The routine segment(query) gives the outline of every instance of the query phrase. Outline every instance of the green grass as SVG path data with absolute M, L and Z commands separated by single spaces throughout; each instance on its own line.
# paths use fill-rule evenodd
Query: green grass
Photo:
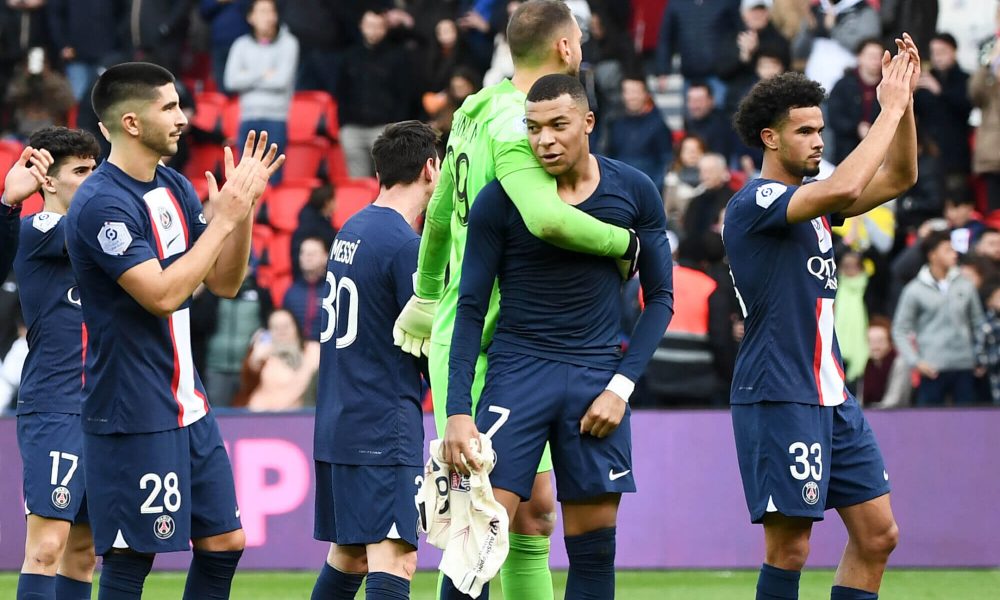
M 618 573 L 616 597 L 631 600 L 733 600 L 753 598 L 756 578 L 756 571 L 629 571 Z M 1000 586 L 1000 570 L 893 570 L 886 574 L 880 600 L 985 600 L 996 597 Z M 240 572 L 235 580 L 232 596 L 233 600 L 308 600 L 316 574 L 309 572 Z M 184 573 L 154 573 L 147 581 L 144 600 L 177 600 L 182 596 Z M 803 574 L 800 592 L 801 600 L 824 600 L 828 598 L 832 577 L 832 571 L 812 570 Z M 435 572 L 419 572 L 414 582 L 411 597 L 415 600 L 433 600 L 436 577 Z M 16 573 L 0 573 L 0 598 L 13 598 L 16 590 Z M 562 599 L 566 576 L 565 572 L 556 572 L 556 599 Z M 500 600 L 504 596 L 497 590 L 491 592 L 491 599 Z M 364 597 L 361 591 L 357 598 Z

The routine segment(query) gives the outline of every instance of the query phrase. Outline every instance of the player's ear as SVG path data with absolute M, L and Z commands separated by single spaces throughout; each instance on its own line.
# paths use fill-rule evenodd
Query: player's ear
M 436 155 L 426 160 L 422 170 L 422 176 L 430 183 L 434 183 L 437 179 L 439 171 L 439 161 Z
M 776 130 L 769 128 L 764 128 L 760 134 L 761 140 L 765 148 L 765 149 L 776 150 L 778 146 L 778 140 L 779 134 Z
M 596 123 L 596 119 L 595 115 L 593 111 L 587 111 L 584 118 L 585 120 L 585 134 L 591 134 L 594 128 Z
M 57 191 L 53 180 L 51 176 L 46 176 L 43 183 L 41 187 L 43 191 L 52 194 L 56 194 Z
M 139 118 L 136 112 L 128 112 L 122 115 L 119 123 L 123 131 L 128 134 L 133 136 L 137 136 L 141 133 L 141 128 L 139 124 Z

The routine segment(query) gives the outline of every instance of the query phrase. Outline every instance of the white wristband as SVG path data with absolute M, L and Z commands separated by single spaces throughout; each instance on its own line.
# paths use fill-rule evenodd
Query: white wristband
M 623 399 L 628 404 L 630 397 L 633 392 L 636 384 L 622 374 L 615 374 L 607 385 L 605 389 L 614 393 Z
M 6 207 L 11 208 L 15 208 L 15 206 L 11 204 L 10 205 L 7 201 L 6 191 L 0 196 L 0 204 L 1 204 Z

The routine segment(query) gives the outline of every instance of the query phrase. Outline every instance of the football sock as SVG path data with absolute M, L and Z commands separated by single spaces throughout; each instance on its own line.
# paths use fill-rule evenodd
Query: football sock
M 471 597 L 458 591 L 455 587 L 450 578 L 446 577 L 441 573 L 439 579 L 439 600 L 471 600 Z M 489 600 L 489 585 L 487 582 L 483 587 L 478 600 Z
M 801 572 L 797 571 L 781 569 L 767 564 L 762 564 L 758 578 L 756 600 L 797 600 L 799 583 Z
M 16 600 L 53 600 L 56 598 L 55 577 L 38 574 L 19 573 Z
M 80 581 L 60 575 L 56 575 L 56 591 L 55 598 L 58 600 L 90 600 L 91 596 L 92 586 L 91 582 Z
M 152 567 L 154 556 L 130 553 L 111 552 L 103 556 L 102 568 L 99 586 L 99 600 L 141 600 L 144 582 Z
M 553 600 L 553 588 L 551 572 L 549 566 L 550 538 L 546 536 L 509 533 L 509 553 L 500 571 L 500 577 L 505 597 L 514 598 L 521 600 Z
M 366 584 L 366 600 L 408 600 L 410 592 L 410 581 L 404 578 L 389 573 L 381 572 L 371 572 L 367 575 Z
M 565 597 L 575 600 L 607 600 L 615 597 L 615 578 L 616 528 L 612 527 L 594 531 L 579 535 L 565 537 L 565 544 L 569 562 L 569 570 Z
M 324 561 L 324 565 L 312 591 L 311 600 L 353 600 L 357 593 L 365 576 L 363 573 L 346 573 L 335 568 Z
M 878 594 L 873 592 L 841 586 L 833 586 L 831 590 L 831 600 L 878 600 Z
M 239 561 L 242 555 L 243 550 L 216 552 L 203 551 L 195 549 L 189 569 L 183 599 L 188 600 L 225 600 L 229 598 L 233 578 Z

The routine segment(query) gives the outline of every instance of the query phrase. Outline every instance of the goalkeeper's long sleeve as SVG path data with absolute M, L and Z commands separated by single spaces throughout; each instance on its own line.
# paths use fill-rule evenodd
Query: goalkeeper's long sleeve
M 445 285 L 445 275 L 450 256 L 451 227 L 451 219 L 454 208 L 454 180 L 451 172 L 450 161 L 442 161 L 442 167 L 437 186 L 430 200 L 426 211 L 418 258 L 417 275 L 414 292 L 420 298 L 436 300 L 441 298 Z

